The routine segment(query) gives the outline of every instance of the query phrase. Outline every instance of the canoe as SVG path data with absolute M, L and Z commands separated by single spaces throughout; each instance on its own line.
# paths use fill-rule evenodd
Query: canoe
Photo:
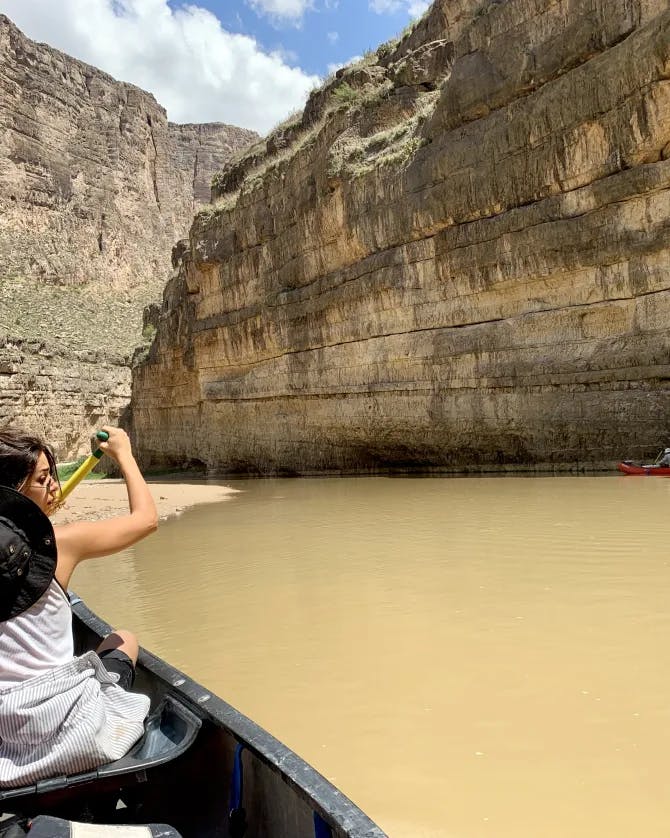
M 635 475 L 660 476 L 670 477 L 670 467 L 653 464 L 640 464 L 627 460 L 617 464 L 617 469 L 624 474 Z
M 151 697 L 151 708 L 143 738 L 122 759 L 84 774 L 48 779 L 20 789 L 0 789 L 0 811 L 9 815 L 0 825 L 0 835 L 14 836 L 29 817 L 33 823 L 29 837 L 70 835 L 68 822 L 126 825 L 127 832 L 187 838 L 241 838 L 245 835 L 275 838 L 385 838 L 386 833 L 338 789 L 290 749 L 222 699 L 148 651 L 140 649 L 135 688 Z M 102 637 L 112 630 L 77 597 L 72 595 L 76 654 L 96 647 Z M 138 824 L 153 824 L 150 832 L 131 827 Z M 272 701 L 271 684 L 267 700 Z

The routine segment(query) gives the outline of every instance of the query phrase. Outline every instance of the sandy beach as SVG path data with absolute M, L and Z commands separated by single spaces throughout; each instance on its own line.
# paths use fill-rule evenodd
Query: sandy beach
M 63 507 L 52 516 L 53 524 L 62 524 L 77 520 L 91 520 L 102 519 L 125 513 L 128 509 L 127 495 L 125 484 L 121 479 L 84 480 L 71 494 Z M 197 504 L 218 502 L 238 491 L 229 487 L 195 482 L 159 481 L 147 480 L 148 484 L 155 501 L 160 519 L 176 515 Z

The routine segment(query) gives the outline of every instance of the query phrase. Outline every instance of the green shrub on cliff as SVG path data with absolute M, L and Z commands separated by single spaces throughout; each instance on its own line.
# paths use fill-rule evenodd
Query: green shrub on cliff
M 350 105 L 362 100 L 362 92 L 359 90 L 352 87 L 346 81 L 344 83 L 334 88 L 331 94 L 332 98 L 337 104 Z

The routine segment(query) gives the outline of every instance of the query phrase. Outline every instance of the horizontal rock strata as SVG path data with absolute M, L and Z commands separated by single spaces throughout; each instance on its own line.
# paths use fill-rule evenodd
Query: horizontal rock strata
M 237 149 L 247 145 L 258 135 L 224 124 L 176 125 L 168 122 L 166 112 L 151 95 L 49 47 L 29 40 L 5 17 L 0 14 L 0 331 L 21 341 L 57 346 L 59 363 L 65 364 L 55 375 L 66 381 L 79 366 L 79 352 L 106 352 L 108 357 L 129 356 L 142 340 L 142 311 L 149 302 L 158 300 L 170 272 L 170 252 L 175 240 L 186 234 L 196 208 L 208 201 L 211 177 Z M 64 449 L 69 433 L 59 420 L 70 400 L 42 399 L 41 391 L 32 393 L 44 412 L 53 409 L 52 422 L 58 447 Z M 31 417 L 6 395 L 17 391 L 15 380 L 1 396 L 6 407 L 0 414 L 0 422 L 28 423 Z
M 443 1 L 400 44 L 384 45 L 372 63 L 347 69 L 312 98 L 301 118 L 269 140 L 217 177 L 218 205 L 197 217 L 180 266 L 166 293 L 156 339 L 148 359 L 134 374 L 132 412 L 134 434 L 147 464 L 205 463 L 212 470 L 269 473 L 403 469 L 485 470 L 604 467 L 625 456 L 649 454 L 668 442 L 670 269 L 670 11 L 662 0 L 514 0 L 488 4 Z
M 24 341 L 0 336 L 0 416 L 21 417 L 20 425 L 41 436 L 54 445 L 59 459 L 72 459 L 90 453 L 90 444 L 83 429 L 94 429 L 106 423 L 118 424 L 127 407 L 131 373 L 127 358 L 115 356 L 108 352 L 86 350 L 63 352 L 59 347 L 36 341 Z

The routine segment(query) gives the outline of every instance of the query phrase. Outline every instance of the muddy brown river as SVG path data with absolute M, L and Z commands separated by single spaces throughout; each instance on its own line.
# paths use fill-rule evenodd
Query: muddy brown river
M 240 491 L 223 502 L 195 508 L 163 524 L 156 535 L 119 556 L 91 561 L 78 569 L 71 586 L 109 623 L 137 631 L 142 644 L 207 686 L 290 746 L 345 792 L 394 838 L 596 838 L 668 836 L 670 737 L 670 540 L 667 536 L 670 481 L 659 477 L 526 477 L 522 478 L 360 478 L 227 481 Z

